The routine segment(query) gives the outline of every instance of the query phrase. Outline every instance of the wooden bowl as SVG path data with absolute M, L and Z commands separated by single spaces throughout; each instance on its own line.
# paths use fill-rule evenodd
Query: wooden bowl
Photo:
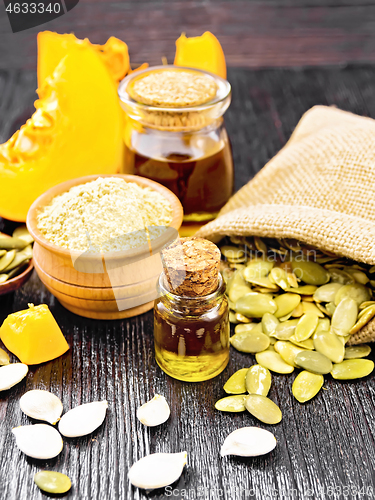
M 183 210 L 180 201 L 170 190 L 151 180 L 138 176 L 117 174 L 119 175 L 93 175 L 67 181 L 48 190 L 33 203 L 27 215 L 27 227 L 34 239 L 33 256 L 37 273 L 42 281 L 64 306 L 77 314 L 87 317 L 103 319 L 115 319 L 133 316 L 151 308 L 153 304 L 151 298 L 145 304 L 122 310 L 117 309 L 117 316 L 114 305 L 120 305 L 120 309 L 125 304 L 140 300 L 140 297 L 149 298 L 155 291 L 157 278 L 162 269 L 160 251 L 166 243 L 177 236 L 183 217 Z M 71 187 L 93 181 L 99 177 L 119 177 L 128 182 L 134 182 L 143 187 L 148 187 L 157 191 L 168 200 L 172 208 L 172 220 L 169 229 L 161 236 L 152 241 L 152 250 L 147 244 L 134 249 L 119 252 L 91 253 L 70 250 L 58 246 L 48 241 L 37 228 L 37 217 L 41 209 L 50 203 L 54 197 L 68 191 Z M 98 300 L 104 301 L 107 306 L 98 308 Z
M 26 268 L 22 273 L 7 281 L 1 284 L 0 285 L 0 295 L 2 295 L 13 292 L 20 288 L 30 279 L 33 269 L 34 269 L 33 260 L 30 260 Z

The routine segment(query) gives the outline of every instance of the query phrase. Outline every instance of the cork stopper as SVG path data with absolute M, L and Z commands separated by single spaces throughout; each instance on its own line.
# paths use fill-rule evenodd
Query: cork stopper
M 162 258 L 167 287 L 175 294 L 180 296 L 195 297 L 205 296 L 217 290 L 219 281 L 220 251 L 215 244 L 202 238 L 194 237 L 189 238 L 182 238 L 162 251 Z
M 128 92 L 133 99 L 143 104 L 164 107 L 176 107 L 195 106 L 206 103 L 214 98 L 217 93 L 218 87 L 215 81 L 211 76 L 193 70 L 192 71 L 176 69 L 170 70 L 154 70 L 135 79 L 129 87 Z

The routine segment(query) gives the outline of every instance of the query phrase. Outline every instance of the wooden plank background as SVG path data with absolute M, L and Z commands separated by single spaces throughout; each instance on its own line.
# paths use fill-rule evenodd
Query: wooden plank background
M 330 499 L 367 500 L 375 497 L 375 453 L 375 375 L 353 382 L 339 382 L 327 376 L 324 388 L 314 400 L 301 406 L 293 397 L 290 390 L 295 375 L 274 375 L 270 396 L 281 408 L 284 420 L 276 426 L 263 425 L 249 414 L 223 414 L 214 409 L 214 402 L 224 396 L 223 383 L 237 370 L 255 363 L 254 357 L 231 350 L 230 363 L 221 375 L 213 380 L 201 383 L 183 383 L 166 376 L 158 367 L 154 358 L 152 312 L 128 320 L 107 322 L 83 319 L 65 310 L 45 288 L 35 274 L 27 285 L 12 295 L 0 297 L 0 325 L 8 313 L 26 308 L 29 302 L 48 304 L 72 349 L 55 361 L 31 367 L 27 378 L 13 389 L 0 393 L 0 497 L 9 500 L 40 500 L 45 498 L 33 483 L 33 474 L 42 469 L 58 470 L 71 476 L 73 488 L 65 498 L 77 500 L 164 500 L 168 497 L 164 489 L 148 494 L 129 485 L 127 475 L 130 466 L 145 454 L 161 451 L 188 451 L 188 464 L 175 486 L 177 499 L 232 500 L 325 500 Z M 344 68 L 248 70 L 230 68 L 229 79 L 233 87 L 233 102 L 227 113 L 226 124 L 233 144 L 237 187 L 244 185 L 287 140 L 304 111 L 316 104 L 329 104 L 375 118 L 375 69 L 372 65 Z M 90 436 L 65 440 L 63 452 L 54 460 L 40 461 L 28 458 L 16 448 L 11 430 L 14 426 L 30 424 L 31 420 L 20 412 L 19 397 L 32 388 L 49 389 L 60 397 L 66 410 L 80 403 L 107 398 L 109 407 L 105 423 Z M 276 449 L 267 456 L 250 459 L 219 456 L 220 447 L 228 433 L 244 425 L 255 425 L 273 431 L 278 442 Z M 35 72 L 0 72 L 0 117 L 17 118 L 17 113 L 32 105 Z M 136 418 L 136 408 L 153 397 L 155 393 L 163 394 L 171 405 L 171 418 L 159 428 L 145 428 Z M 0 120 L 2 141 L 15 125 L 4 126 L 5 120 Z M 0 231 L 4 229 L 4 221 L 0 220 Z
M 94 43 L 104 43 L 112 34 L 128 43 L 132 61 L 136 64 L 144 62 L 159 64 L 163 55 L 172 63 L 174 55 L 174 44 L 181 32 L 186 32 L 188 36 L 197 36 L 210 29 L 220 39 L 230 66 L 253 67 L 278 67 L 307 66 L 375 61 L 375 1 L 369 0 L 164 0 L 80 0 L 79 4 L 67 14 L 45 25 L 18 33 L 12 34 L 2 2 L 0 6 L 0 68 L 23 68 L 34 69 L 36 62 L 36 32 L 43 30 L 62 32 L 73 32 L 80 38 L 89 37 Z

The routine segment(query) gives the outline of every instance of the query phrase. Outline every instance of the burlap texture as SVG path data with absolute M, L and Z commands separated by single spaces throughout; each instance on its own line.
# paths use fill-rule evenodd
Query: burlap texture
M 201 228 L 197 235 L 218 242 L 224 235 L 254 235 L 267 237 L 292 238 L 358 261 L 373 265 L 375 261 L 375 120 L 359 116 L 330 107 L 316 106 L 304 114 L 287 144 L 252 180 L 235 194 L 223 208 L 216 219 Z M 375 318 L 350 339 L 355 344 L 375 340 Z

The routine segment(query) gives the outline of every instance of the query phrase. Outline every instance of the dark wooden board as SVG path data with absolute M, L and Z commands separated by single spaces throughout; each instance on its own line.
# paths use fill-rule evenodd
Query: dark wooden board
M 138 64 L 145 62 L 158 65 L 164 55 L 170 62 L 174 61 L 175 41 L 183 31 L 189 36 L 201 35 L 205 30 L 210 30 L 219 38 L 230 66 L 256 67 L 283 67 L 375 61 L 375 33 L 373 28 L 375 19 L 375 2 L 371 0 L 186 0 L 80 0 L 79 4 L 71 11 L 55 20 L 35 28 L 13 34 L 3 6 L 0 4 L 0 68 L 36 68 L 36 35 L 38 31 L 49 30 L 64 33 L 74 32 L 80 38 L 89 38 L 95 43 L 103 43 L 111 36 L 116 36 L 128 43 L 132 62 Z
M 165 375 L 155 363 L 153 349 L 153 321 L 151 312 L 129 320 L 108 322 L 83 319 L 66 311 L 43 286 L 35 274 L 24 288 L 11 295 L 0 297 L 0 323 L 11 312 L 26 308 L 28 303 L 48 303 L 71 347 L 70 351 L 55 361 L 32 367 L 25 381 L 0 395 L 0 497 L 11 500 L 35 500 L 45 498 L 33 483 L 33 475 L 42 468 L 68 473 L 74 485 L 67 499 L 169 499 L 168 491 L 158 490 L 146 495 L 144 491 L 129 487 L 127 473 L 134 461 L 151 452 L 187 450 L 188 464 L 171 498 L 206 499 L 322 499 L 366 499 L 374 497 L 375 380 L 373 375 L 357 382 L 337 382 L 327 376 L 323 391 L 311 402 L 301 406 L 291 395 L 293 376 L 274 375 L 270 396 L 283 410 L 283 421 L 277 426 L 262 425 L 248 414 L 222 414 L 213 409 L 215 401 L 224 395 L 222 387 L 227 378 L 238 369 L 255 363 L 254 357 L 232 350 L 230 364 L 215 380 L 193 384 L 179 382 Z M 285 143 L 303 112 L 315 104 L 330 104 L 375 118 L 374 82 L 375 68 L 365 66 L 337 69 L 287 70 L 269 70 L 257 71 L 234 69 L 228 74 L 233 87 L 233 102 L 227 114 L 227 124 L 234 150 L 238 187 L 247 181 Z M 49 389 L 60 397 L 66 410 L 78 404 L 107 398 L 109 406 L 106 422 L 92 435 L 78 439 L 66 439 L 63 451 L 56 459 L 41 462 L 27 458 L 16 448 L 11 430 L 15 426 L 32 422 L 20 412 L 19 397 L 32 388 Z M 240 426 L 255 425 L 273 431 L 278 441 L 276 449 L 268 456 L 250 459 L 219 457 L 220 448 L 227 434 Z M 28 88 L 36 75 L 29 73 L 9 73 L 1 75 L 0 84 L 4 88 L 11 84 L 13 91 L 0 93 L 0 106 L 8 106 L 7 114 L 1 113 L 1 141 L 14 129 L 10 103 L 19 95 L 18 107 L 27 113 L 32 101 L 32 89 Z M 145 428 L 136 418 L 136 408 L 156 393 L 164 394 L 172 407 L 169 421 L 157 428 Z M 0 230 L 7 226 L 0 219 Z

